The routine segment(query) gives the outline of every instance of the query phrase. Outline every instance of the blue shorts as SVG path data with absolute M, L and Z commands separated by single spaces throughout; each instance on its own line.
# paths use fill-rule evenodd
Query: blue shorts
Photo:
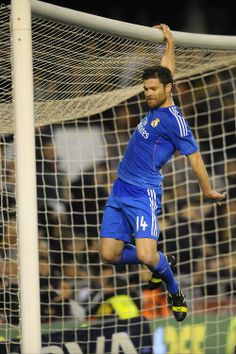
M 113 238 L 127 242 L 131 242 L 131 238 L 150 238 L 158 241 L 160 231 L 157 216 L 161 211 L 161 207 L 162 187 L 151 189 L 143 188 L 129 184 L 118 178 L 114 184 L 104 209 L 100 233 L 101 237 L 108 238 Z

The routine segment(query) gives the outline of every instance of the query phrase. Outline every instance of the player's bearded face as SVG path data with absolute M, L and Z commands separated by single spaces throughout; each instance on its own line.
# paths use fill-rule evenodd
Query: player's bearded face
M 147 103 L 150 108 L 155 108 L 164 106 L 168 100 L 169 96 L 165 86 L 161 83 L 160 83 L 159 79 L 153 79 L 155 78 L 151 79 L 148 79 L 144 81 L 144 92 Z

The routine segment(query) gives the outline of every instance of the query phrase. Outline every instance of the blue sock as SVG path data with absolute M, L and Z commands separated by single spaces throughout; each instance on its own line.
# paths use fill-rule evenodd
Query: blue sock
M 174 294 L 176 294 L 178 291 L 178 283 L 176 280 L 170 267 L 168 261 L 166 257 L 163 253 L 159 252 L 160 259 L 158 263 L 152 270 L 152 272 L 156 272 L 159 273 L 161 278 L 162 278 L 166 285 L 166 287 L 168 291 L 171 295 Z
M 134 245 L 130 244 L 125 244 L 125 246 L 121 254 L 120 258 L 116 264 L 141 264 L 140 260 L 137 257 L 136 248 Z

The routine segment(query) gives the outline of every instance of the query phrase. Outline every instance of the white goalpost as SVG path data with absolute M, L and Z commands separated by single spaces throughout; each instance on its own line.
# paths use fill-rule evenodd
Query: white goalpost
M 143 353 L 166 354 L 232 354 L 235 346 L 236 314 L 236 245 L 235 241 L 236 193 L 235 131 L 236 101 L 236 36 L 198 34 L 173 31 L 176 45 L 176 74 L 173 94 L 196 137 L 214 187 L 221 192 L 227 191 L 227 199 L 220 207 L 204 200 L 185 158 L 177 154 L 163 169 L 164 187 L 163 211 L 159 219 L 161 230 L 159 246 L 166 254 L 174 254 L 177 260 L 176 275 L 183 286 L 189 306 L 189 314 L 181 325 L 175 323 L 164 291 L 149 292 L 146 287 L 150 273 L 140 265 L 117 267 L 101 265 L 98 254 L 99 230 L 103 209 L 116 173 L 117 165 L 123 154 L 134 128 L 147 112 L 142 90 L 141 74 L 145 67 L 159 63 L 165 46 L 162 32 L 155 29 L 92 15 L 35 0 L 12 0 L 10 6 L 1 6 L 0 40 L 1 44 L 0 95 L 1 161 L 0 198 L 1 202 L 0 227 L 0 269 L 1 275 L 0 298 L 0 352 L 30 354 L 48 353 L 127 354 Z
M 13 73 L 12 80 L 13 94 L 12 98 L 13 106 L 15 129 L 16 175 L 17 213 L 16 211 L 17 223 L 17 229 L 19 256 L 20 298 L 21 316 L 21 328 L 22 340 L 21 347 L 22 353 L 30 353 L 35 354 L 40 352 L 41 348 L 39 279 L 37 223 L 36 171 L 35 156 L 35 139 L 33 83 L 33 68 L 32 53 L 31 30 L 31 9 L 30 2 L 22 0 L 21 1 L 13 0 L 11 4 L 12 5 L 11 20 L 12 46 L 12 65 Z

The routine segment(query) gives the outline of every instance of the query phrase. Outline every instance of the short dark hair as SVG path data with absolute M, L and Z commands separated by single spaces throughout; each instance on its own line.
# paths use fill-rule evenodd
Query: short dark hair
M 170 70 L 166 67 L 158 65 L 159 66 L 152 66 L 145 69 L 144 70 L 142 76 L 142 80 L 146 80 L 152 78 L 158 78 L 162 84 L 166 85 L 170 83 L 173 84 L 173 76 Z

